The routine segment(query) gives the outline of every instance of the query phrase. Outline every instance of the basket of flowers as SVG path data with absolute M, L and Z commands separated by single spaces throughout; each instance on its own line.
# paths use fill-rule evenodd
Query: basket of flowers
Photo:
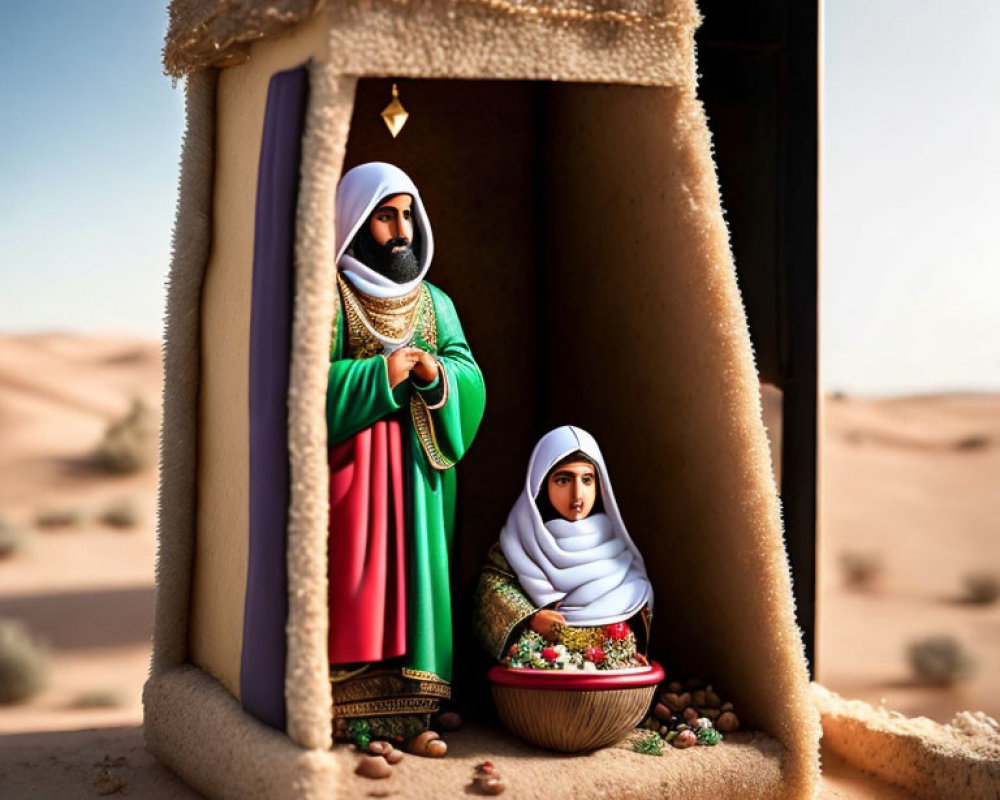
M 528 630 L 512 645 L 503 661 L 488 673 L 497 710 L 505 726 L 525 740 L 540 747 L 566 752 L 590 751 L 619 741 L 642 720 L 649 708 L 658 683 L 664 679 L 664 671 L 658 663 L 650 663 L 637 651 L 635 636 L 626 623 L 617 623 L 599 628 L 561 630 L 557 644 L 548 641 L 534 631 Z

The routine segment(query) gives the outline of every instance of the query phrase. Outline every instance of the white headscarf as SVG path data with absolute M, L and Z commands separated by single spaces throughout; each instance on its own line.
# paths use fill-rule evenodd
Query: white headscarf
M 573 626 L 596 626 L 626 620 L 647 604 L 652 605 L 652 591 L 641 556 L 622 522 L 601 452 L 593 436 L 580 428 L 565 425 L 548 433 L 537 444 L 530 459 L 525 486 L 509 515 L 500 536 L 500 546 L 524 590 L 537 606 L 541 607 L 562 600 L 559 610 Z M 578 450 L 588 456 L 597 466 L 605 511 L 574 522 L 560 518 L 544 523 L 535 502 L 547 474 L 559 460 Z
M 342 273 L 356 288 L 369 295 L 381 298 L 399 297 L 410 293 L 424 277 L 431 263 L 434 248 L 431 228 L 418 191 L 410 178 L 399 168 L 384 162 L 369 162 L 353 168 L 343 176 L 337 189 L 335 213 L 336 241 L 336 262 Z M 346 252 L 362 225 L 366 224 L 371 214 L 385 198 L 399 194 L 412 195 L 415 222 L 420 238 L 420 250 L 417 254 L 420 270 L 418 277 L 407 283 L 396 283 L 367 266 Z

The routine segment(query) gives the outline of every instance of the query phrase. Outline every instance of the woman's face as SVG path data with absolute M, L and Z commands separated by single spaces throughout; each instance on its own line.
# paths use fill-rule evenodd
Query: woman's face
M 565 519 L 575 521 L 586 518 L 591 512 L 595 504 L 597 493 L 597 480 L 593 466 L 586 462 L 573 462 L 561 466 L 550 475 L 547 480 L 548 497 L 554 509 Z

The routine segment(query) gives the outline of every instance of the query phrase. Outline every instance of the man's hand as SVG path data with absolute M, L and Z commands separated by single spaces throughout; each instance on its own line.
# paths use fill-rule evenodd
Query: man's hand
M 413 348 L 405 347 L 397 350 L 387 357 L 388 376 L 390 388 L 394 388 L 401 383 L 408 379 L 418 361 L 417 353 L 423 352 Z
M 566 621 L 564 616 L 557 611 L 549 609 L 544 609 L 535 613 L 530 620 L 530 625 L 531 629 L 538 633 L 549 642 L 554 642 L 558 640 L 558 635 L 555 625 L 564 625 Z
M 414 356 L 416 361 L 412 369 L 412 374 L 423 384 L 429 384 L 433 382 L 438 375 L 439 370 L 439 366 L 437 362 L 430 354 L 423 350 L 418 348 L 407 348 Z

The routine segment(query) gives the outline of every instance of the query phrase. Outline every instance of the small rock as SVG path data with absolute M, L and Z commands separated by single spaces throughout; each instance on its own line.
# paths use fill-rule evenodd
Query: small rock
M 408 742 L 406 747 L 407 751 L 413 754 L 423 756 L 430 755 L 427 751 L 429 743 L 440 739 L 439 734 L 432 730 L 425 730 L 413 738 Z
M 481 763 L 476 766 L 473 778 L 473 786 L 480 794 L 489 795 L 497 795 L 503 792 L 506 788 L 503 779 L 496 770 L 492 762 L 487 761 Z
M 482 773 L 477 775 L 473 778 L 473 784 L 479 793 L 486 795 L 498 795 L 504 792 L 506 787 L 503 778 L 498 775 Z
M 666 725 L 664 725 L 659 728 L 658 732 L 661 737 L 666 737 L 669 733 L 671 728 Z
M 671 743 L 675 748 L 684 749 L 696 745 L 698 741 L 697 735 L 691 730 L 685 730 L 678 733 Z
M 432 758 L 437 758 L 445 756 L 447 752 L 447 745 L 442 739 L 434 739 L 427 743 L 425 756 Z
M 402 751 L 396 749 L 392 749 L 384 756 L 386 760 L 389 764 L 394 765 L 398 763 L 403 759 L 404 755 Z
M 713 690 L 712 686 L 708 686 L 705 691 L 705 698 L 706 706 L 712 708 L 719 708 L 721 701 L 721 699 L 717 693 Z
M 116 777 L 110 774 L 107 769 L 103 769 L 94 782 L 93 786 L 98 795 L 103 796 L 107 796 L 120 793 L 124 793 L 125 783 Z
M 735 708 L 732 702 L 724 702 L 719 707 L 721 711 L 731 711 Z
M 684 706 L 680 701 L 679 694 L 672 692 L 662 694 L 661 699 L 661 703 L 671 710 L 676 712 L 681 710 Z
M 697 709 L 692 706 L 687 706 L 682 713 L 682 717 L 687 724 L 693 726 L 700 715 Z
M 361 760 L 355 771 L 357 774 L 370 779 L 381 779 L 389 777 L 391 773 L 391 768 L 384 757 L 380 755 L 362 755 Z
M 367 748 L 368 752 L 374 755 L 380 755 L 384 756 L 394 749 L 393 748 L 392 744 L 386 741 L 379 740 L 370 742 Z
M 459 729 L 462 723 L 462 718 L 457 712 L 449 711 L 439 715 L 437 719 L 438 724 L 441 729 L 447 731 L 454 731 Z
M 684 692 L 678 696 L 678 701 L 680 705 L 680 710 L 688 706 L 692 705 L 692 697 L 690 693 Z
M 703 708 L 707 707 L 706 696 L 706 692 L 702 690 L 692 692 L 691 696 L 693 705 L 699 708 Z
M 657 718 L 662 721 L 668 721 L 672 715 L 671 713 L 671 709 L 662 703 L 657 703 L 654 709 L 654 713 Z
M 714 722 L 718 718 L 722 712 L 716 708 L 710 708 L 706 709 L 703 709 L 703 716 L 708 718 Z
M 738 730 L 739 726 L 739 720 L 733 711 L 728 710 L 721 713 L 715 723 L 715 728 L 724 733 L 729 733 Z

